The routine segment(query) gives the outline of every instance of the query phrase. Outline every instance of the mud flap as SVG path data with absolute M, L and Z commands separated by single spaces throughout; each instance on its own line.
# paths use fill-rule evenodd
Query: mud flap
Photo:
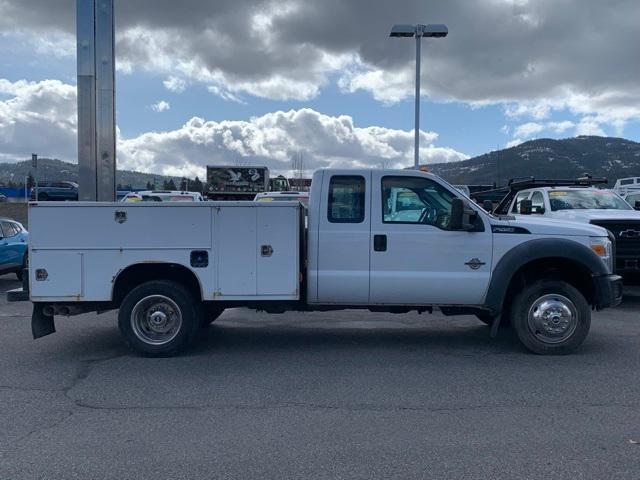
M 49 335 L 56 332 L 54 320 L 53 316 L 45 315 L 43 311 L 44 307 L 42 304 L 35 303 L 33 307 L 32 320 L 32 330 L 33 338 L 36 339 Z
M 500 314 L 495 317 L 492 323 L 491 327 L 490 336 L 491 338 L 495 338 L 497 336 L 498 330 L 502 315 Z

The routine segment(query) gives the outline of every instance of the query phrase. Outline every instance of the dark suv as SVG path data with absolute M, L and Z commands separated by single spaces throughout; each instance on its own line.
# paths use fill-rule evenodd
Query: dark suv
M 61 181 L 59 182 L 43 182 L 38 184 L 36 200 L 36 189 L 32 187 L 30 196 L 31 200 L 46 201 L 78 201 L 78 184 L 70 181 Z

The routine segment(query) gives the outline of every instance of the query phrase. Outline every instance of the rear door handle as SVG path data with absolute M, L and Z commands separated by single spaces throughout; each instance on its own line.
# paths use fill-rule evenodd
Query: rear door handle
M 378 235 L 374 235 L 374 251 L 387 251 L 387 237 L 386 235 L 376 234 Z

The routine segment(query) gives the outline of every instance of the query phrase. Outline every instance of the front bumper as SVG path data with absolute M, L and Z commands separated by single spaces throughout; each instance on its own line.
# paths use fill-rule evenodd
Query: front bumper
M 621 276 L 613 274 L 608 275 L 598 275 L 593 277 L 595 292 L 595 306 L 598 310 L 618 305 L 621 303 L 623 294 L 623 281 Z

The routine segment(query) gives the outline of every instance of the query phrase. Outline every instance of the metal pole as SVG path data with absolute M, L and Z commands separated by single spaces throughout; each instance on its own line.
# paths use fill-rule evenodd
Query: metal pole
M 420 121 L 420 83 L 421 61 L 421 41 L 422 33 L 417 26 L 415 35 L 416 43 L 416 69 L 415 92 L 415 120 L 414 125 L 415 129 L 414 133 L 415 137 L 414 142 L 414 165 L 417 169 L 419 166 L 419 143 Z
M 104 202 L 114 202 L 116 197 L 116 153 L 115 130 L 115 68 L 114 45 L 114 0 L 96 0 L 95 9 L 95 46 L 96 118 L 96 186 L 97 200 Z
M 77 87 L 78 133 L 79 201 L 97 201 L 97 186 L 96 181 L 97 169 L 96 146 L 96 95 L 95 72 L 95 0 L 77 0 Z
M 77 53 L 78 95 L 78 153 L 79 175 L 79 199 L 83 201 L 115 201 L 115 171 L 116 167 L 115 150 L 115 111 L 114 12 L 113 0 L 77 0 Z

